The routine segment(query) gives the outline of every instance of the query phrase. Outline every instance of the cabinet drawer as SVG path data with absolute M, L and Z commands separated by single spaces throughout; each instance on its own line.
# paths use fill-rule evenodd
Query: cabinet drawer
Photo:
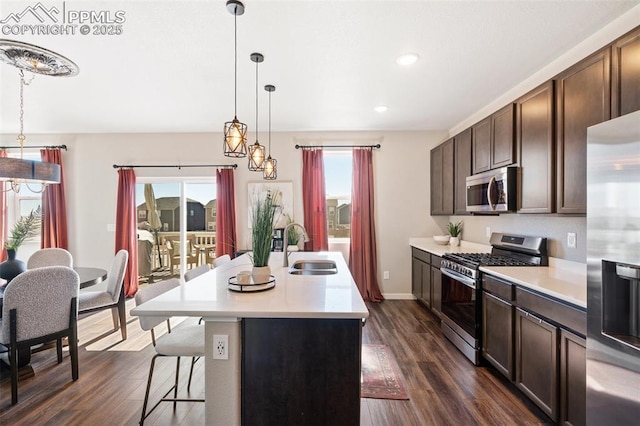
M 438 256 L 434 255 L 431 255 L 431 266 L 439 269 L 441 265 L 441 262 L 442 258 Z
M 498 279 L 488 275 L 483 275 L 483 280 L 482 284 L 484 290 L 504 300 L 509 301 L 514 301 L 514 296 L 515 286 L 512 284 Z
M 572 307 L 561 302 L 554 300 L 519 287 L 516 287 L 516 301 L 517 305 L 528 311 L 536 313 L 556 323 L 577 333 L 582 336 L 586 336 L 586 312 Z
M 414 248 L 412 248 L 412 257 L 416 258 L 428 264 L 432 263 L 431 262 L 430 257 L 431 255 L 427 252 Z

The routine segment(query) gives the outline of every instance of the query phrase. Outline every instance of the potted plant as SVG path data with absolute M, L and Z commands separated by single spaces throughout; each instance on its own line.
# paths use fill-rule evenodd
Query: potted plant
M 269 280 L 271 273 L 268 263 L 271 251 L 275 216 L 278 208 L 277 199 L 280 193 L 277 191 L 268 191 L 264 194 L 260 194 L 254 197 L 251 207 L 252 229 L 252 253 L 251 257 L 253 265 L 252 275 L 254 283 L 263 283 Z
M 9 282 L 16 276 L 26 270 L 26 266 L 23 261 L 16 259 L 17 250 L 27 239 L 37 235 L 41 227 L 41 210 L 39 206 L 37 210 L 32 210 L 28 216 L 23 216 L 15 223 L 11 229 L 9 239 L 5 241 L 4 246 L 7 252 L 8 259 L 0 264 L 0 277 Z
M 456 222 L 458 223 L 449 222 L 447 226 L 447 231 L 451 237 L 450 242 L 450 246 L 458 246 L 460 243 L 460 235 L 463 229 L 463 221 Z

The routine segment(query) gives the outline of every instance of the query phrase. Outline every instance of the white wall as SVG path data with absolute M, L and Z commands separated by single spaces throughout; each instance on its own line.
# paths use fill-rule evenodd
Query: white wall
M 550 79 L 571 66 L 595 52 L 636 27 L 640 22 L 640 5 L 639 4 L 591 36 L 534 74 L 467 118 L 451 128 L 449 134 L 453 136 L 480 121 L 494 112 Z
M 250 240 L 247 225 L 247 182 L 261 180 L 261 174 L 247 171 L 246 159 L 233 159 L 222 156 L 222 134 L 88 134 L 66 135 L 31 135 L 28 144 L 67 144 L 69 150 L 63 154 L 68 209 L 70 249 L 76 265 L 109 267 L 114 251 L 114 232 L 108 230 L 108 225 L 116 223 L 117 173 L 112 164 L 239 164 L 235 174 L 238 239 L 240 248 L 248 248 Z M 444 218 L 431 218 L 429 214 L 429 150 L 445 138 L 446 131 L 436 132 L 395 132 L 281 133 L 272 134 L 272 154 L 278 161 L 278 181 L 293 181 L 294 193 L 294 218 L 302 223 L 301 151 L 294 148 L 296 143 L 355 144 L 382 143 L 382 148 L 374 153 L 375 194 L 378 250 L 378 272 L 380 288 L 388 296 L 408 296 L 410 292 L 410 253 L 408 242 L 410 237 L 427 236 L 442 232 L 437 223 Z M 198 176 L 215 175 L 214 169 L 162 169 L 140 168 L 135 170 L 137 177 Z M 14 145 L 14 135 L 0 135 L 1 144 Z M 382 280 L 382 273 L 385 269 L 390 272 L 390 280 Z

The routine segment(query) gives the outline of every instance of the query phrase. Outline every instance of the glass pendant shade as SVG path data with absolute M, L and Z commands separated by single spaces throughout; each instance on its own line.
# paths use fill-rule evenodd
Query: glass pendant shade
M 265 160 L 263 175 L 264 180 L 277 180 L 277 160 L 271 157 L 271 95 L 276 89 L 274 85 L 269 84 L 264 86 L 264 88 L 269 94 L 269 121 L 268 136 L 269 148 L 267 160 Z
M 273 157 L 269 156 L 268 157 L 265 162 L 263 174 L 263 178 L 266 180 L 276 180 L 277 178 L 277 160 L 272 158 Z
M 264 56 L 260 53 L 255 52 L 250 55 L 250 59 L 256 64 L 256 84 L 255 88 L 256 96 L 255 95 L 256 107 L 255 128 L 256 138 L 255 143 L 249 147 L 249 154 L 248 169 L 251 171 L 257 171 L 259 172 L 264 170 L 265 151 L 265 147 L 258 142 L 258 126 L 259 122 L 258 105 L 259 107 L 258 98 L 258 65 L 264 61 Z
M 250 171 L 264 171 L 265 155 L 265 148 L 262 144 L 261 146 L 257 140 L 254 144 L 250 146 L 249 151 L 249 162 L 248 167 Z
M 239 122 L 234 116 L 234 120 L 230 122 L 226 122 L 224 126 L 224 155 L 228 157 L 234 157 L 238 158 L 247 156 L 246 137 L 247 128 L 246 124 Z
M 238 0 L 228 0 L 226 4 L 227 10 L 234 15 L 234 113 L 234 118 L 231 122 L 226 122 L 224 126 L 224 143 L 223 152 L 225 156 L 239 158 L 246 157 L 247 153 L 246 139 L 247 125 L 241 122 L 237 118 L 237 21 L 237 16 L 244 14 L 244 6 L 242 2 Z

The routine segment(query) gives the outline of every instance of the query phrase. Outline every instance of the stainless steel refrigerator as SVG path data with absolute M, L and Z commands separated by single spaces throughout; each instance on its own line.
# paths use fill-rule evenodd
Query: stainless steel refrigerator
M 588 129 L 587 170 L 587 331 L 587 423 L 593 425 L 640 425 L 640 111 L 593 126 Z

